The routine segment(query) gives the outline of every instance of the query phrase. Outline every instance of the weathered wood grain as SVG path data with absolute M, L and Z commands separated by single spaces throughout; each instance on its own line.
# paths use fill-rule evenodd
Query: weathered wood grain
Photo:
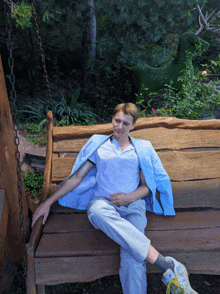
M 36 222 L 32 230 L 32 231 L 29 242 L 30 243 L 26 244 L 27 262 L 27 268 L 26 281 L 27 293 L 30 294 L 36 294 L 36 278 L 34 262 L 35 255 L 35 251 L 38 245 L 41 235 L 43 224 L 43 217 L 40 217 Z
M 148 222 L 146 232 L 151 231 L 176 230 L 199 229 L 208 228 L 212 229 L 213 228 L 220 227 L 220 223 L 219 210 L 217 211 L 207 211 L 179 212 L 174 216 L 171 217 L 167 216 L 160 216 L 147 212 L 147 218 Z M 64 233 L 81 232 L 96 231 L 96 230 L 89 221 L 86 214 L 81 214 L 71 213 L 69 214 L 54 214 L 50 215 L 48 219 L 46 224 L 43 229 L 43 233 L 47 234 Z
M 170 177 L 171 181 L 181 181 L 196 180 L 211 179 L 220 178 L 220 151 L 208 151 L 192 152 L 170 151 L 165 152 L 157 152 L 160 158 L 165 169 Z M 62 181 L 69 176 L 76 159 L 75 157 L 68 157 L 64 158 L 52 158 L 52 181 Z
M 59 140 L 54 141 L 54 146 L 53 148 L 54 152 L 59 153 L 73 152 L 77 152 L 77 154 L 86 143 L 88 141 L 89 137 L 85 138 L 78 138 Z
M 120 260 L 119 255 L 108 255 L 104 256 L 92 256 L 72 257 L 66 258 L 62 257 L 56 258 L 35 258 L 36 278 L 37 284 L 54 285 L 62 283 L 64 281 L 72 283 L 83 282 L 89 282 L 105 276 L 115 275 L 119 273 L 119 264 Z M 216 252 L 206 252 L 184 253 L 172 253 L 172 256 L 186 266 L 189 273 L 196 274 L 210 274 L 217 275 L 220 271 L 220 251 Z M 147 266 L 147 274 L 158 272 L 156 268 L 148 263 Z M 171 256 L 171 252 L 160 252 L 169 256 Z
M 35 255 L 37 258 L 50 257 L 57 257 L 61 256 L 66 257 L 76 256 L 97 255 L 119 254 L 119 247 L 114 241 L 109 238 L 101 231 L 97 230 L 98 231 L 79 232 L 59 234 L 43 234 L 40 241 L 37 249 Z
M 165 169 L 170 177 L 171 181 L 179 181 L 196 180 L 211 179 L 220 178 L 220 151 L 212 151 L 190 152 L 169 151 L 167 152 L 157 152 L 162 162 Z
M 120 258 L 119 255 L 109 255 L 105 256 L 90 256 L 58 258 L 35 258 L 36 279 L 36 283 L 39 284 L 53 285 L 63 283 L 63 281 L 70 282 L 87 282 L 95 280 L 102 277 L 111 275 L 118 274 Z
M 76 157 L 65 157 L 61 158 L 53 158 L 52 161 L 52 181 L 63 181 L 64 179 L 70 175 L 71 171 L 76 159 Z
M 15 155 L 17 150 L 15 143 L 15 132 L 13 126 L 13 122 L 8 98 L 3 69 L 2 65 L 1 56 L 0 59 L 0 185 L 1 189 L 5 189 L 6 191 L 8 206 L 10 211 L 8 221 L 8 229 L 7 233 L 8 237 L 8 243 L 5 247 L 7 250 L 8 257 L 8 261 L 14 262 L 19 260 L 23 258 L 23 253 L 22 249 L 23 245 L 23 241 L 20 227 L 21 223 L 19 215 L 19 200 L 18 185 L 17 162 Z M 21 202 L 23 210 L 23 226 L 24 234 L 27 234 L 29 227 L 28 206 L 24 189 L 22 174 L 20 172 L 21 178 Z M 16 245 L 16 251 L 15 248 L 15 243 Z
M 150 117 L 148 118 L 139 118 L 136 123 L 134 130 L 138 130 L 150 128 L 156 128 L 161 127 L 183 129 L 192 129 L 199 130 L 203 129 L 214 130 L 220 130 L 220 120 L 215 119 L 211 120 L 205 120 L 201 121 L 197 120 L 188 120 L 180 119 L 172 117 Z M 79 137 L 83 138 L 92 136 L 94 134 L 112 134 L 112 123 L 103 124 L 86 126 L 78 126 L 56 127 L 53 130 L 53 134 L 54 140 L 62 139 L 66 139 L 74 137 Z
M 174 207 L 177 208 L 220 208 L 220 196 L 219 198 L 220 190 L 220 179 L 210 179 L 208 180 L 194 181 L 172 182 L 172 186 L 174 198 Z M 56 213 L 70 213 L 74 211 L 80 213 L 82 211 L 60 206 L 57 202 L 51 207 L 51 212 Z M 52 184 L 51 191 L 52 195 L 60 187 L 56 184 Z
M 43 184 L 42 190 L 41 197 L 40 201 L 42 202 L 46 200 L 50 194 L 51 184 L 52 171 L 52 167 L 51 163 L 53 156 L 53 141 L 52 137 L 53 127 L 53 116 L 52 111 L 49 111 L 47 115 L 47 138 L 46 155 L 47 153 L 45 167 L 44 171 Z
M 198 207 L 220 208 L 220 179 L 212 179 L 208 180 L 194 181 L 176 182 L 172 182 L 172 186 L 174 198 L 174 204 L 175 208 L 189 208 Z
M 8 203 L 6 197 L 6 193 L 4 189 L 0 189 L 0 276 L 2 275 L 2 271 L 4 260 L 4 256 L 5 244 L 7 231 L 9 212 Z
M 97 231 L 79 232 L 56 234 L 44 234 L 42 236 L 36 252 L 36 257 L 40 258 L 53 257 L 61 257 L 101 255 L 119 254 L 119 245 L 106 236 L 102 231 L 98 230 Z M 159 252 L 162 251 L 174 253 L 183 252 L 210 251 L 219 250 L 219 243 L 220 227 L 214 228 L 178 230 L 148 231 L 147 229 L 146 236 L 150 239 L 152 244 Z
M 170 150 L 179 150 L 189 148 L 211 148 L 220 147 L 220 130 L 208 130 L 204 129 L 200 130 L 188 129 L 171 129 L 162 127 L 158 127 L 155 132 L 155 128 L 150 128 L 132 131 L 130 134 L 132 138 L 133 137 L 137 139 L 147 140 L 151 142 L 155 150 L 161 150 L 165 149 Z M 85 138 L 77 138 L 60 140 L 54 142 L 54 152 L 79 152 L 84 145 L 88 141 L 89 137 Z

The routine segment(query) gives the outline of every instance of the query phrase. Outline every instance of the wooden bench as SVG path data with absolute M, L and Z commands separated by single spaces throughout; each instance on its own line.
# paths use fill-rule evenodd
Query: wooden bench
M 177 213 L 175 217 L 168 217 L 160 216 L 147 212 L 148 224 L 145 234 L 151 239 L 154 246 L 165 255 L 170 255 L 186 265 L 190 273 L 220 275 L 220 124 L 219 120 L 200 121 L 184 120 L 174 118 L 158 117 L 138 119 L 135 129 L 131 133 L 132 137 L 151 141 L 172 181 L 175 207 Z M 94 229 L 88 220 L 85 212 L 62 207 L 55 203 L 52 207 L 49 217 L 44 227 L 42 225 L 42 217 L 38 220 L 33 229 L 27 249 L 27 294 L 36 294 L 36 284 L 38 288 L 38 293 L 44 293 L 45 285 L 80 282 L 88 282 L 104 276 L 118 274 L 119 268 L 119 246 L 107 237 L 103 232 Z M 112 134 L 112 123 L 106 124 L 89 126 L 55 127 L 53 121 L 52 113 L 50 111 L 47 116 L 48 122 L 47 145 L 47 152 L 42 193 L 42 202 L 57 189 L 58 185 L 69 175 L 78 153 L 92 134 Z M 148 266 L 148 273 L 157 272 L 154 267 Z

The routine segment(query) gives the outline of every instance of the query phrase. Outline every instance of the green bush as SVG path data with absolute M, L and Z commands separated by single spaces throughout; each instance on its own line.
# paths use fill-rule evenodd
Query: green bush
M 43 173 L 38 173 L 26 172 L 22 171 L 23 178 L 25 190 L 26 194 L 29 195 L 35 196 L 36 195 L 36 191 L 40 191 L 42 189 L 43 183 Z
M 156 93 L 150 93 L 149 98 L 146 102 L 140 93 L 137 97 L 137 104 L 140 110 L 141 116 L 167 116 L 180 118 L 185 119 L 194 119 L 194 120 L 206 118 L 213 118 L 213 110 L 220 107 L 220 91 L 216 91 L 216 86 L 219 85 L 217 82 L 211 84 L 204 82 L 204 78 L 201 71 L 199 72 L 197 77 L 190 77 L 190 69 L 186 68 L 183 73 L 183 74 L 179 79 L 182 81 L 183 85 L 181 90 L 177 91 L 172 87 L 172 82 L 170 85 L 166 85 L 167 89 L 162 94 Z M 163 107 L 156 107 L 156 103 L 161 100 L 162 100 Z M 215 62 L 211 62 L 212 65 L 219 65 Z M 143 89 L 144 91 L 144 84 Z
M 72 96 L 70 102 L 60 91 L 61 99 L 58 101 L 51 101 L 47 100 L 39 99 L 34 102 L 32 101 L 24 106 L 24 109 L 17 111 L 20 113 L 26 114 L 29 117 L 25 118 L 25 122 L 29 121 L 33 123 L 37 123 L 38 127 L 35 128 L 36 132 L 40 132 L 47 123 L 46 115 L 49 110 L 52 110 L 54 117 L 57 126 L 64 126 L 86 124 L 95 124 L 97 116 L 94 109 L 88 106 L 84 103 L 81 103 L 77 101 L 79 97 L 80 93 L 80 88 Z
M 23 124 L 19 124 L 19 129 L 26 128 L 28 134 L 26 137 L 26 139 L 34 145 L 36 145 L 40 142 L 41 143 L 41 147 L 44 146 L 43 143 L 44 142 L 46 147 L 47 138 L 46 140 L 46 136 L 47 128 L 45 125 L 43 128 L 42 124 L 32 123 L 27 123 Z

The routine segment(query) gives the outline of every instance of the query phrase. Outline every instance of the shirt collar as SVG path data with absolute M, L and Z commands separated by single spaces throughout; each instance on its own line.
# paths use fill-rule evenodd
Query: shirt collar
M 110 141 L 116 148 L 117 150 L 119 148 L 120 149 L 119 143 L 118 143 L 116 139 L 113 139 L 113 133 L 110 137 Z M 125 150 L 127 151 L 135 149 L 133 143 L 131 139 L 131 144 L 128 146 L 127 146 Z M 131 138 L 130 135 L 129 138 Z

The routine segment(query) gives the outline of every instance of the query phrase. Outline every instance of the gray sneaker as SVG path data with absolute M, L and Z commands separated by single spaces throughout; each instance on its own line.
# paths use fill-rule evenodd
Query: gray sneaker
M 176 294 L 199 294 L 194 290 L 192 289 L 190 285 L 187 271 L 184 265 L 176 261 L 174 258 L 170 257 L 166 257 L 167 260 L 171 261 L 174 265 L 174 272 L 170 269 L 166 270 L 166 271 L 163 275 L 162 281 L 167 285 L 167 289 L 166 294 L 171 294 L 169 293 Z

